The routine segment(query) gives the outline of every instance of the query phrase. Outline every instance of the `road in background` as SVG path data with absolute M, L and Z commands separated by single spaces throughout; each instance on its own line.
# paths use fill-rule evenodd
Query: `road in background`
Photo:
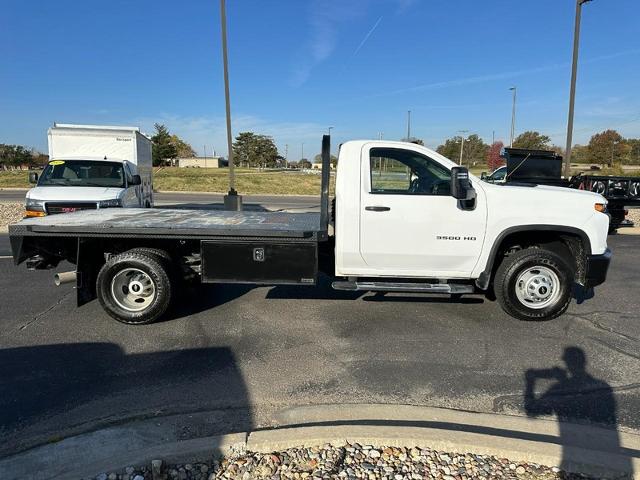
M 445 296 L 399 295 L 332 291 L 327 277 L 316 287 L 255 287 L 239 285 L 204 285 L 193 290 L 181 289 L 182 300 L 163 322 L 146 326 L 125 326 L 108 317 L 95 301 L 77 309 L 72 286 L 53 287 L 52 271 L 29 272 L 22 266 L 14 267 L 9 259 L 0 260 L 0 320 L 0 389 L 7 394 L 0 395 L 0 454 L 117 422 L 194 412 L 193 425 L 180 432 L 186 438 L 278 425 L 276 412 L 287 407 L 313 404 L 356 403 L 410 404 L 523 415 L 526 372 L 537 368 L 535 389 L 538 394 L 550 388 L 552 367 L 565 367 L 562 357 L 566 347 L 580 347 L 586 354 L 586 372 L 604 382 L 573 383 L 551 400 L 570 417 L 607 421 L 614 412 L 620 425 L 640 430 L 640 335 L 638 283 L 640 279 L 640 237 L 619 235 L 608 239 L 614 254 L 608 281 L 597 289 L 595 297 L 579 305 L 574 302 L 566 315 L 548 322 L 520 322 L 504 314 L 497 304 L 473 295 L 454 302 Z M 59 265 L 58 271 L 70 269 L 71 265 Z

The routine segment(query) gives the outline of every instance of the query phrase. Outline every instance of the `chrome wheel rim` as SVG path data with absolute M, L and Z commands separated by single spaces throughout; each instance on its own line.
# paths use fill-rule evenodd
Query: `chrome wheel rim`
M 518 277 L 515 285 L 516 295 L 518 299 L 521 303 L 529 308 L 536 309 L 541 309 L 554 304 L 558 300 L 560 293 L 560 281 L 556 273 L 548 267 L 540 266 L 536 266 L 523 271 Z
M 130 312 L 139 312 L 149 307 L 153 302 L 156 296 L 156 289 L 155 284 L 148 274 L 139 269 L 133 268 L 125 268 L 114 276 L 111 282 L 111 289 L 112 297 L 118 306 Z

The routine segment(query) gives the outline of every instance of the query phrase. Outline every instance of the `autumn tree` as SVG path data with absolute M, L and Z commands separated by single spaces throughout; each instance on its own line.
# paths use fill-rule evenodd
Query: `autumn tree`
M 513 143 L 513 147 L 517 148 L 539 150 L 546 150 L 550 148 L 549 144 L 551 140 L 548 136 L 541 134 L 536 131 L 527 131 L 517 136 Z
M 176 153 L 178 158 L 184 158 L 195 157 L 196 153 L 192 146 L 188 143 L 173 133 L 171 136 L 171 141 L 176 149 Z
M 588 145 L 589 155 L 591 158 L 591 162 L 601 164 L 613 165 L 614 161 L 620 161 L 625 151 L 625 147 L 622 136 L 616 130 L 606 130 L 592 136 Z
M 488 170 L 491 172 L 504 165 L 505 165 L 505 161 L 501 156 L 501 152 L 504 147 L 503 141 L 495 141 L 488 149 L 486 158 Z

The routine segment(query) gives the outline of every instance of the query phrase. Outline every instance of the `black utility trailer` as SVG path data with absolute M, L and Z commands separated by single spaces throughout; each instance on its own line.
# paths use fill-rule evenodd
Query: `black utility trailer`
M 214 210 L 152 209 L 147 210 L 114 208 L 90 211 L 81 211 L 48 217 L 27 219 L 8 227 L 15 264 L 26 262 L 30 269 L 50 269 L 65 260 L 76 265 L 76 270 L 60 277 L 76 281 L 78 306 L 97 297 L 107 312 L 119 321 L 135 324 L 150 323 L 163 314 L 177 285 L 190 275 L 206 283 L 221 282 L 230 283 L 315 285 L 317 279 L 320 255 L 328 248 L 330 149 L 329 136 L 324 135 L 322 143 L 321 213 L 235 212 Z
M 579 174 L 569 179 L 562 178 L 563 157 L 554 151 L 508 148 L 504 148 L 501 154 L 505 160 L 507 168 L 506 183 L 528 183 L 558 186 L 591 191 L 603 195 L 608 201 L 608 211 L 610 215 L 610 231 L 614 231 L 621 226 L 627 213 L 625 207 L 632 206 L 640 206 L 640 177 L 604 176 Z

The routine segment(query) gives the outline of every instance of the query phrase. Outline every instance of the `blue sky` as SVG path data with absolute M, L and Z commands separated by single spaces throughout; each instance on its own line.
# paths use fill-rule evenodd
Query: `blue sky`
M 534 129 L 550 135 L 555 143 L 564 145 L 575 1 L 563 0 L 227 0 L 233 133 L 249 130 L 272 135 L 283 155 L 287 143 L 290 160 L 299 159 L 303 141 L 306 157 L 318 152 L 321 134 L 333 125 L 334 144 L 355 138 L 401 138 L 406 132 L 406 110 L 412 110 L 412 133 L 433 147 L 463 129 L 487 139 L 508 139 L 511 110 L 510 85 L 518 88 L 517 132 Z M 46 130 L 53 122 L 138 125 L 150 133 L 154 122 L 161 122 L 190 142 L 196 150 L 226 154 L 218 0 L 93 0 L 3 0 L 0 21 L 0 143 L 26 144 L 46 152 Z M 615 127 L 626 137 L 640 137 L 640 2 L 636 0 L 595 0 L 584 5 L 574 140 L 583 143 L 596 131 Z

